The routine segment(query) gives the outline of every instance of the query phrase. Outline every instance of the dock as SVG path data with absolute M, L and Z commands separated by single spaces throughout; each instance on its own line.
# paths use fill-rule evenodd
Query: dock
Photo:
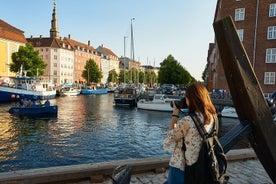
M 140 159 L 122 160 L 110 162 L 106 162 L 86 164 L 63 166 L 44 168 L 24 170 L 0 173 L 0 184 L 27 184 L 46 183 L 51 184 L 55 183 L 72 184 L 81 184 L 102 183 L 106 184 L 112 182 L 111 178 L 113 170 L 119 165 L 130 165 L 132 169 L 131 177 L 131 183 L 143 183 L 142 180 L 151 180 L 150 184 L 151 183 L 159 183 L 158 180 L 165 180 L 167 176 L 168 165 L 170 157 L 159 157 L 155 158 L 146 158 Z M 260 175 L 261 172 L 262 177 L 265 176 L 267 183 L 272 182 L 259 162 L 253 149 L 249 148 L 244 149 L 230 150 L 227 154 L 226 153 L 229 167 L 228 172 L 230 172 L 230 176 L 235 177 L 235 173 L 238 174 L 242 173 L 243 171 L 236 168 L 235 165 L 242 163 L 246 160 L 253 160 L 253 164 L 257 163 L 258 167 L 261 167 Z M 258 168 L 254 168 L 255 171 Z

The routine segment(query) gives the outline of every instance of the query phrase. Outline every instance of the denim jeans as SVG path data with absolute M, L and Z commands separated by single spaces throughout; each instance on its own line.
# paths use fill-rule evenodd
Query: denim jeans
M 174 167 L 170 167 L 169 170 L 167 181 L 163 184 L 184 184 L 184 171 L 183 171 L 179 169 Z

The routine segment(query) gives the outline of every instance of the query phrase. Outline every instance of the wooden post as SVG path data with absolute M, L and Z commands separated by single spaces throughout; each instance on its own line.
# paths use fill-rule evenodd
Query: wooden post
M 276 126 L 272 119 L 272 115 L 265 99 L 261 88 L 253 70 L 246 52 L 237 34 L 235 26 L 231 17 L 229 16 L 218 21 L 213 24 L 217 43 L 222 63 L 229 88 L 235 108 L 241 122 L 249 122 L 252 126 L 252 130 L 248 137 L 251 145 L 268 174 L 274 183 L 276 183 Z

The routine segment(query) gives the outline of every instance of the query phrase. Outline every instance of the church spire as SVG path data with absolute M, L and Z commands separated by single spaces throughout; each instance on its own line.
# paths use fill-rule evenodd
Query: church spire
M 51 23 L 50 36 L 52 38 L 58 38 L 59 36 L 58 26 L 56 12 L 56 0 L 54 0 L 54 8 L 53 10 Z

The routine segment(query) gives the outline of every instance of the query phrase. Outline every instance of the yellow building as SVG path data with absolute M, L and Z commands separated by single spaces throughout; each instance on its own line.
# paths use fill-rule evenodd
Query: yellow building
M 0 19 L 0 77 L 10 77 L 15 76 L 15 73 L 14 73 L 9 70 L 9 66 L 12 62 L 12 53 L 17 52 L 19 48 L 19 46 L 24 46 L 28 42 L 27 41 L 24 35 L 24 32 L 14 27 Z

